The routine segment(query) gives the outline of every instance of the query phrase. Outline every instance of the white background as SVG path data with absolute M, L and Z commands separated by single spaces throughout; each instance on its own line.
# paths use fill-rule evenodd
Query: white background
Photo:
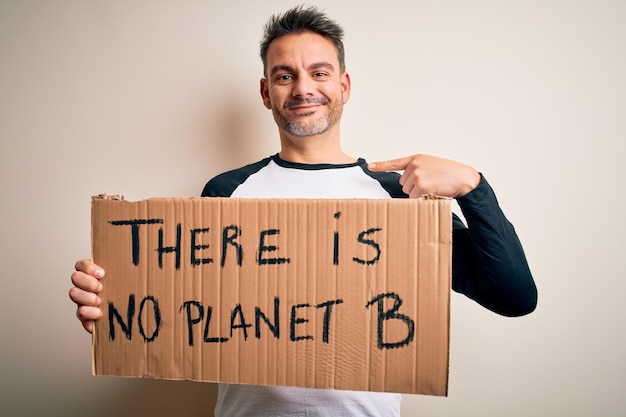
M 346 29 L 347 66 L 353 81 L 352 97 L 343 114 L 343 141 L 346 152 L 373 161 L 425 152 L 469 163 L 485 174 L 522 240 L 540 291 L 539 309 L 530 316 L 514 319 L 499 317 L 455 293 L 452 298 L 450 387 L 448 398 L 405 396 L 404 416 L 625 416 L 626 348 L 624 261 L 624 141 L 626 133 L 626 25 L 626 2 L 605 0 L 433 1 L 319 1 Z M 1 271 L 0 414 L 4 416 L 211 416 L 213 390 L 209 384 L 91 377 L 90 338 L 78 323 L 67 294 L 75 260 L 90 255 L 90 196 L 103 192 L 124 194 L 130 201 L 155 196 L 196 196 L 214 174 L 258 160 L 279 150 L 276 129 L 257 92 L 262 70 L 257 48 L 267 16 L 299 3 L 289 1 L 127 0 L 0 0 L 0 170 L 1 176 L 0 259 Z

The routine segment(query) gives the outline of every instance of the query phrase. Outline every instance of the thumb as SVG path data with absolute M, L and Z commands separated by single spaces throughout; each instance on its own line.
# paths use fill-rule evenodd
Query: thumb
M 405 170 L 410 162 L 415 156 L 409 156 L 390 160 L 374 162 L 368 164 L 368 169 L 375 172 L 390 171 Z

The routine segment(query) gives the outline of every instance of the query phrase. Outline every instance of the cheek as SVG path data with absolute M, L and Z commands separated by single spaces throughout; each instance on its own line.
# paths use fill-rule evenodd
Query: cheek
M 279 91 L 274 90 L 269 92 L 269 95 L 265 98 L 264 102 L 267 108 L 272 109 L 270 108 L 275 108 L 279 109 L 282 108 L 282 104 L 284 103 L 284 98 L 283 100 L 282 96 Z
M 343 103 L 344 105 L 348 101 L 349 97 L 349 91 L 344 91 L 340 86 L 334 85 L 327 88 L 320 89 L 320 93 L 321 93 L 326 97 L 330 98 L 335 97 L 335 100 Z

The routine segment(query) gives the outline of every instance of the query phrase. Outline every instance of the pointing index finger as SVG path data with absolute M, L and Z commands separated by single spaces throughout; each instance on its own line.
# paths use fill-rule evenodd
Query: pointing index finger
M 406 157 L 389 160 L 374 162 L 368 164 L 368 169 L 375 172 L 390 171 L 405 170 L 410 162 L 413 158 L 413 156 Z

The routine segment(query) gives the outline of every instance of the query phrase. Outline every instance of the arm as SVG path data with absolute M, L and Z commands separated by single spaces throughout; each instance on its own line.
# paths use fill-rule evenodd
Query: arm
M 469 193 L 456 199 L 468 224 L 467 228 L 455 215 L 453 234 L 453 278 L 452 285 L 454 290 L 464 294 L 490 310 L 505 316 L 519 316 L 533 312 L 537 303 L 537 290 L 525 256 L 524 251 L 512 224 L 508 221 L 498 204 L 495 194 L 484 177 L 477 187 Z
M 485 179 L 471 167 L 457 162 L 426 155 L 414 155 L 408 157 L 370 164 L 369 168 L 373 171 L 403 170 L 400 181 L 404 193 L 414 198 L 429 194 L 456 198 L 468 224 L 467 228 L 456 215 L 453 221 L 452 287 L 456 291 L 464 294 L 490 310 L 505 316 L 518 316 L 530 313 L 535 309 L 537 301 L 537 290 L 528 266 L 523 249 L 513 227 L 501 211 L 493 191 Z

